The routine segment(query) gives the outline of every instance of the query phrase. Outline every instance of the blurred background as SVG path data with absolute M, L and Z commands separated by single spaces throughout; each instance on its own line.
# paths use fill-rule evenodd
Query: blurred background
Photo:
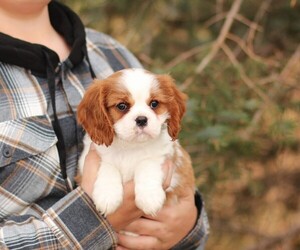
M 300 0 L 294 0 L 167 0 L 61 0 L 80 15 L 85 25 L 112 36 L 131 50 L 147 69 L 159 73 L 170 73 L 176 80 L 181 89 L 189 95 L 188 110 L 184 118 L 183 127 L 180 137 L 181 142 L 192 156 L 198 186 L 204 197 L 211 227 L 206 250 L 233 250 L 237 249 L 250 250 L 295 250 L 300 249 L 300 74 Z

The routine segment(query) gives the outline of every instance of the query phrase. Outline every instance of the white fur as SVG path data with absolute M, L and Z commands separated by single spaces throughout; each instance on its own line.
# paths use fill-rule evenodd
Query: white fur
M 150 108 L 146 102 L 149 98 L 151 90 L 156 88 L 158 83 L 154 77 L 143 70 L 126 70 L 122 77 L 121 81 L 130 93 L 135 102 L 130 111 L 114 124 L 115 136 L 111 145 L 107 147 L 104 145 L 94 145 L 101 158 L 101 166 L 97 176 L 92 197 L 97 208 L 105 215 L 112 213 L 121 205 L 123 198 L 123 186 L 122 184 L 130 180 L 134 180 L 135 186 L 135 197 L 136 205 L 147 214 L 155 215 L 163 205 L 166 197 L 165 193 L 162 187 L 164 176 L 163 177 L 162 165 L 167 157 L 171 157 L 174 153 L 174 143 L 171 139 L 167 131 L 166 120 L 170 115 L 167 113 L 158 115 Z M 87 134 L 84 139 L 84 149 L 79 162 L 79 169 L 82 174 L 84 160 L 86 155 L 92 142 Z M 148 119 L 148 125 L 143 128 L 137 126 L 135 120 L 139 116 L 146 116 Z M 174 175 L 171 184 L 170 190 L 178 184 L 179 175 Z
M 101 157 L 101 165 L 94 188 L 93 195 L 93 199 L 98 210 L 106 215 L 112 213 L 121 205 L 123 198 L 123 185 L 121 184 L 133 179 L 135 183 L 136 205 L 147 214 L 155 215 L 165 202 L 165 193 L 162 188 L 163 178 L 163 174 L 161 166 L 167 157 L 173 155 L 173 142 L 165 129 L 159 137 L 150 142 L 138 143 L 129 143 L 115 138 L 111 146 L 107 147 L 103 145 L 95 145 L 97 151 Z M 84 139 L 84 150 L 81 156 L 79 166 L 82 174 L 84 159 L 92 142 L 87 134 Z M 177 185 L 179 176 L 174 173 L 169 191 Z

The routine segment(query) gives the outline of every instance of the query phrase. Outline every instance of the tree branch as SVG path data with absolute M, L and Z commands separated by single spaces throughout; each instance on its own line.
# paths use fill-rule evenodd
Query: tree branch
M 223 44 L 222 43 L 222 48 L 225 53 L 228 57 L 232 63 L 236 68 L 239 71 L 241 78 L 247 86 L 251 89 L 266 103 L 273 106 L 272 102 L 266 94 L 258 88 L 256 86 L 252 80 L 246 75 L 243 69 L 243 68 L 237 60 L 234 55 L 230 48 L 227 45 Z
M 197 67 L 195 73 L 200 74 L 215 56 L 221 47 L 225 40 L 227 35 L 238 12 L 240 8 L 241 4 L 243 0 L 235 0 L 231 7 L 230 11 L 229 11 L 220 33 L 216 41 L 215 41 L 211 50 L 206 56 L 200 63 Z

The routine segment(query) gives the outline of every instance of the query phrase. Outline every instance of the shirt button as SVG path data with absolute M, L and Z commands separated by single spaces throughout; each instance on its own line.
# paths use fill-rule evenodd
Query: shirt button
M 10 147 L 6 146 L 5 146 L 2 153 L 4 154 L 2 155 L 6 158 L 10 158 L 12 155 L 12 149 Z

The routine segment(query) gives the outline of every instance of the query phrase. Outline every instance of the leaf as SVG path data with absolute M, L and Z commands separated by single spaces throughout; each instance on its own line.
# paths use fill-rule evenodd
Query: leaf
M 217 116 L 218 121 L 222 122 L 231 123 L 245 123 L 249 121 L 249 115 L 246 113 L 242 111 L 234 110 L 224 110 L 226 111 L 221 111 Z
M 207 127 L 199 132 L 197 135 L 197 136 L 200 140 L 217 139 L 218 139 L 224 136 L 229 130 L 230 129 L 226 126 L 220 125 L 215 125 L 213 126 Z

